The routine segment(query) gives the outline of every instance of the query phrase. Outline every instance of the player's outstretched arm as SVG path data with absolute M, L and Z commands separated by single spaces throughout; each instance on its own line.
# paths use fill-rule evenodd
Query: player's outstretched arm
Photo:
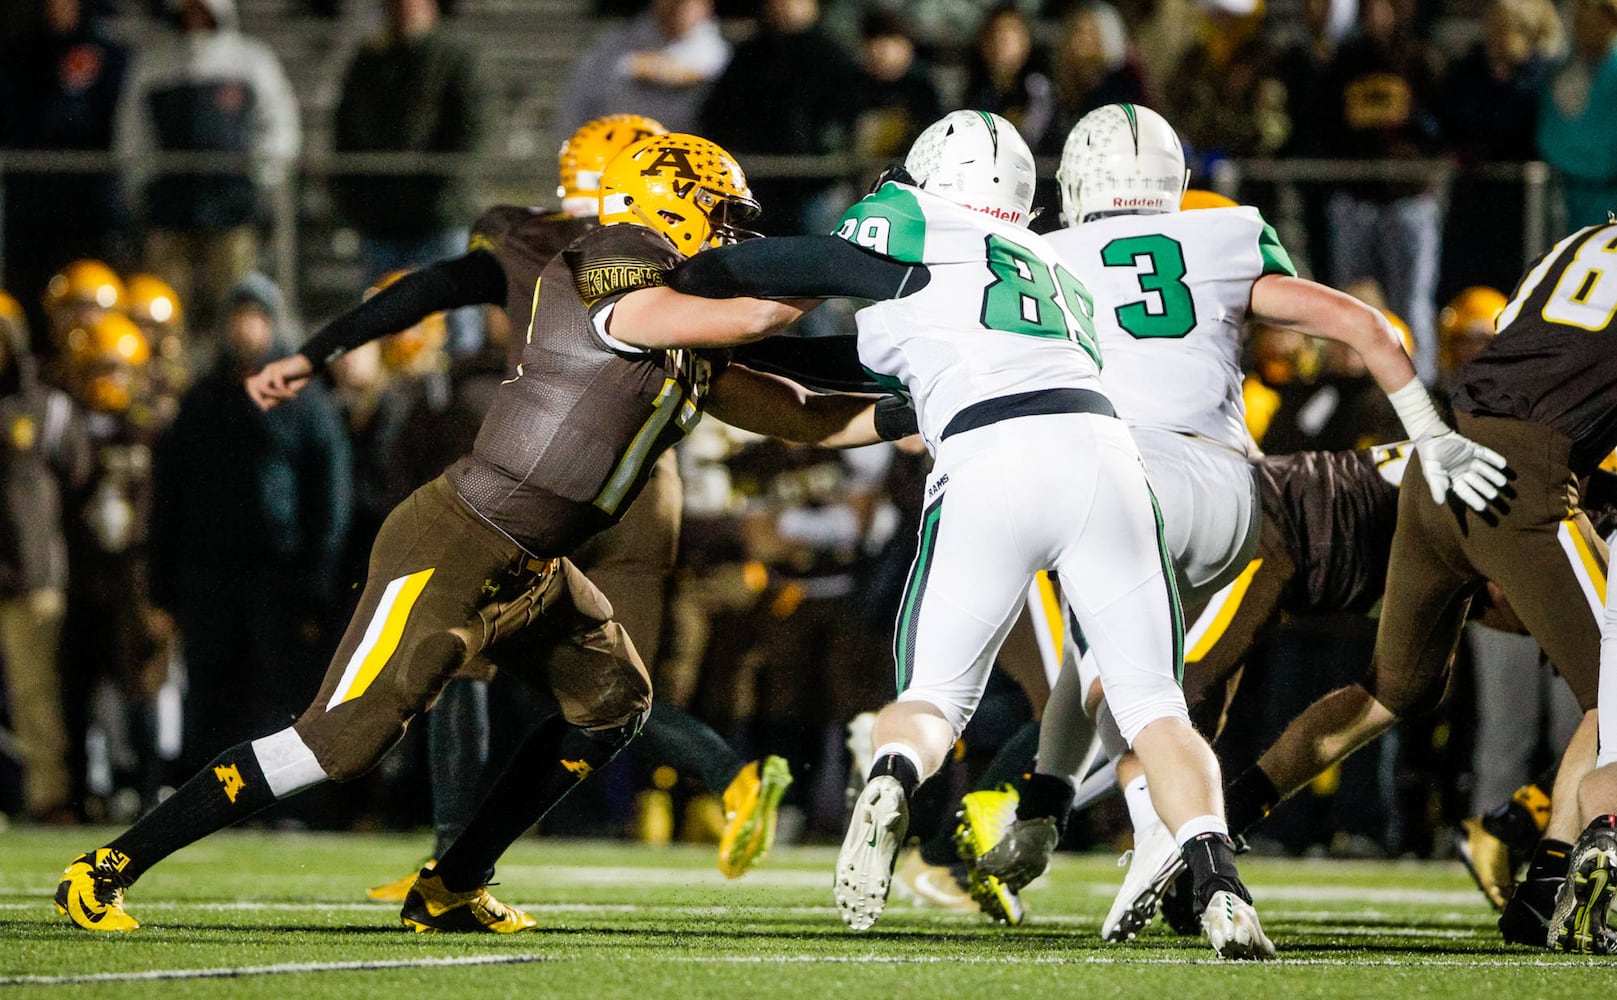
M 1437 413 L 1424 386 L 1416 379 L 1414 368 L 1389 322 L 1380 312 L 1346 294 L 1311 281 L 1283 275 L 1265 275 L 1253 285 L 1250 312 L 1259 321 L 1347 344 L 1359 353 L 1368 370 L 1388 397 L 1421 458 L 1421 467 L 1434 501 L 1440 503 L 1450 490 L 1474 510 L 1484 510 L 1506 481 L 1504 457 L 1454 432 Z
M 437 311 L 479 304 L 503 304 L 506 296 L 505 274 L 491 252 L 479 250 L 409 273 L 368 300 L 330 321 L 292 356 L 273 363 L 246 381 L 247 394 L 264 410 L 296 397 L 305 382 L 346 352 L 378 338 L 410 328 Z
M 834 236 L 793 236 L 751 240 L 703 252 L 688 259 L 668 274 L 669 286 L 689 294 L 717 298 L 748 296 L 771 298 L 816 298 L 849 297 L 878 301 L 915 294 L 930 283 L 930 271 L 923 265 L 905 263 Z
M 732 364 L 713 380 L 706 412 L 726 423 L 764 435 L 831 448 L 849 448 L 875 444 L 883 439 L 876 426 L 876 398 L 869 396 L 813 393 L 789 380 Z
M 820 304 L 812 301 L 775 301 L 752 298 L 710 299 L 688 295 L 663 285 L 632 290 L 614 303 L 606 322 L 607 332 L 616 340 L 639 347 L 662 349 L 687 348 L 721 348 L 753 342 L 786 327 Z

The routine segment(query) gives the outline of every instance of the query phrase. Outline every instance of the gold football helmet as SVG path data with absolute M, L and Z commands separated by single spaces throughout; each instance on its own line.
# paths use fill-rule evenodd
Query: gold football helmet
M 93 410 L 115 413 L 127 410 L 133 401 L 144 368 L 150 357 L 150 348 L 145 335 L 131 319 L 118 312 L 107 312 L 88 325 L 75 327 L 65 336 L 67 379 L 70 390 L 79 401 Z
M 761 213 L 739 165 L 721 146 L 700 137 L 680 132 L 646 138 L 618 154 L 602 172 L 599 216 L 602 224 L 635 223 L 665 234 L 684 255 L 689 256 L 705 248 L 727 244 L 755 235 L 745 228 Z
M 1492 288 L 1483 286 L 1472 286 L 1461 291 L 1439 314 L 1439 330 L 1445 340 L 1456 336 L 1478 334 L 1490 336 L 1496 332 L 1495 325 L 1497 318 L 1509 303 L 1504 294 Z
M 90 305 L 107 310 L 120 308 L 126 300 L 126 290 L 123 282 L 112 269 L 100 261 L 89 259 L 80 259 L 70 263 L 49 280 L 43 300 L 46 311 L 53 313 L 65 307 L 81 305 Z
M 137 273 L 129 277 L 126 286 L 127 297 L 126 312 L 129 317 L 148 331 L 177 329 L 184 316 L 184 311 L 176 292 L 166 281 L 150 273 Z
M 1507 297 L 1498 290 L 1484 286 L 1472 286 L 1461 291 L 1439 314 L 1439 368 L 1446 373 L 1453 372 L 1485 348 L 1495 335 L 1497 319 L 1509 303 Z
M 636 114 L 618 114 L 597 118 L 583 125 L 562 145 L 559 155 L 559 184 L 556 195 L 563 199 L 565 209 L 570 201 L 588 202 L 578 206 L 593 215 L 597 207 L 602 171 L 616 154 L 648 137 L 667 134 L 669 130 L 654 119 Z
M 1187 189 L 1182 197 L 1181 210 L 1195 210 L 1217 208 L 1238 207 L 1239 203 L 1219 193 L 1203 189 Z

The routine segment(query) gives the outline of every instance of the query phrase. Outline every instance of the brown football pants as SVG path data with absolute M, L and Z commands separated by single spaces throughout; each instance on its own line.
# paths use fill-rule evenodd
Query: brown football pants
M 1413 456 L 1402 489 L 1375 655 L 1365 687 L 1400 718 L 1436 707 L 1446 695 L 1454 652 L 1471 598 L 1487 579 L 1497 584 L 1524 625 L 1556 666 L 1585 711 L 1595 708 L 1608 553 L 1581 508 L 1578 484 L 1568 467 L 1571 439 L 1546 427 L 1527 421 L 1460 414 L 1456 418 L 1459 432 L 1505 456 L 1514 477 L 1508 487 L 1513 494 L 1481 516 L 1450 497 L 1444 505 L 1433 503 Z
M 518 675 L 553 697 L 566 721 L 589 730 L 626 725 L 649 710 L 652 684 L 643 663 L 602 593 L 566 559 L 538 561 L 481 519 L 441 475 L 409 496 L 387 517 L 374 543 L 364 591 L 315 699 L 293 726 L 331 779 L 345 780 L 366 772 L 403 734 L 411 719 L 431 705 L 445 683 L 480 659 Z

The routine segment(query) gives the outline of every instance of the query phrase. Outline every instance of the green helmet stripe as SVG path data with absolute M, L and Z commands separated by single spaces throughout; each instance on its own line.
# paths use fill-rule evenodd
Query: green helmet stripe
M 992 114 L 979 110 L 977 113 L 982 117 L 989 130 L 996 158 L 998 154 L 998 142 L 997 127 Z
M 1132 104 L 1126 103 L 1119 104 L 1127 119 L 1130 128 L 1136 155 L 1139 155 L 1139 128 L 1136 112 Z

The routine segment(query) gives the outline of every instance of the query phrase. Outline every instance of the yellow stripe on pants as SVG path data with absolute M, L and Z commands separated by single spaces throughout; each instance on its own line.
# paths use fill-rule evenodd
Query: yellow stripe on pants
M 433 567 L 390 581 L 360 644 L 352 656 L 337 687 L 327 705 L 327 711 L 362 696 L 397 650 L 410 612 L 434 572 Z

